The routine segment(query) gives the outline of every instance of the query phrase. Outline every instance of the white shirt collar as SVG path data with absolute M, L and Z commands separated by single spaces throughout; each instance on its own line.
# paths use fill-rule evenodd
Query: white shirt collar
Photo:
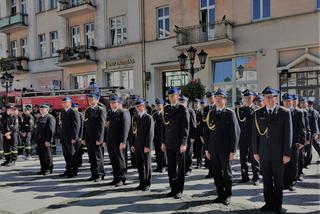
M 138 114 L 140 118 L 147 112 L 145 111 L 141 112 L 138 113 Z
M 270 108 L 268 108 L 266 107 L 268 114 L 271 109 L 271 112 L 273 113 L 276 106 L 274 106 L 274 107 L 270 109 Z
M 224 107 L 220 109 L 217 107 L 216 106 L 216 110 L 221 112 L 222 111 L 226 108 Z

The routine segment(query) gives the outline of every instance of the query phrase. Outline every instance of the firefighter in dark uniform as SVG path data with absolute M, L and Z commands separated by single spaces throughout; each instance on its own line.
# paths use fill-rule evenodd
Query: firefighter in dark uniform
M 306 141 L 305 142 L 304 147 L 299 150 L 298 165 L 298 181 L 303 181 L 303 170 L 305 166 L 306 158 L 306 152 L 305 150 L 311 142 L 312 138 L 310 126 L 308 110 L 308 106 L 307 99 L 303 97 L 300 97 L 299 100 L 299 105 L 303 113 L 305 122 Z
M 129 147 L 126 147 L 125 158 L 126 156 L 126 166 L 128 169 L 127 165 L 127 161 L 128 157 L 127 152 L 129 148 L 130 152 L 130 156 L 131 166 L 132 168 L 136 168 L 135 161 L 136 163 L 135 153 L 133 153 L 130 149 L 133 144 L 134 146 L 134 139 L 135 139 L 132 132 L 132 127 L 130 127 L 129 136 Z M 135 105 L 135 103 L 139 97 L 136 95 L 131 95 L 129 101 L 129 106 L 130 106 L 128 110 L 129 110 L 131 119 L 135 114 L 136 116 L 137 112 L 137 111 L 134 105 Z
M 258 161 L 260 161 L 263 178 L 263 185 L 265 204 L 260 210 L 263 211 L 273 211 L 277 213 L 285 213 L 282 207 L 283 189 L 283 179 L 284 165 L 290 161 L 291 148 L 293 132 L 292 131 L 292 125 L 291 112 L 277 105 L 278 91 L 270 87 L 266 87 L 262 92 L 266 106 L 256 111 L 254 117 L 255 123 L 253 129 L 253 146 L 254 158 Z
M 3 126 L 2 135 L 3 133 L 3 141 L 4 153 L 5 161 L 0 165 L 5 166 L 11 166 L 15 165 L 15 161 L 17 160 L 17 156 L 18 150 L 17 152 L 18 142 L 19 122 L 18 117 L 15 113 L 16 107 L 11 105 L 7 107 L 7 111 L 2 120 Z
M 34 117 L 31 115 L 32 109 L 31 105 L 26 105 L 24 108 L 24 112 L 21 117 L 20 126 L 20 133 L 22 145 L 26 153 L 26 158 L 29 159 L 31 158 L 32 149 L 31 140 L 35 123 Z M 22 151 L 18 151 L 18 153 L 22 154 L 23 152 L 23 148 Z
M 203 108 L 203 122 L 204 124 L 207 119 L 209 110 L 210 111 L 215 109 L 214 98 L 214 93 L 210 92 L 207 92 L 206 94 L 207 102 L 207 106 Z M 213 170 L 211 165 L 210 162 L 206 156 L 205 157 L 205 165 L 208 169 L 208 176 L 207 174 L 206 178 L 213 178 Z M 203 134 L 201 138 L 204 144 L 206 144 L 208 140 L 209 135 L 209 131 L 207 126 L 205 124 L 203 127 Z
M 312 158 L 312 145 L 318 143 L 316 142 L 319 132 L 318 121 L 319 113 L 318 111 L 314 109 L 312 105 L 309 104 L 314 103 L 310 100 L 308 100 L 308 105 L 307 110 L 311 134 L 310 144 L 306 145 L 305 148 L 305 163 L 304 167 L 308 169 L 311 164 Z
M 313 138 L 312 145 L 313 147 L 316 151 L 318 155 L 319 158 L 320 156 L 320 138 L 319 140 L 320 134 L 320 116 L 319 112 L 315 109 L 314 108 L 314 101 L 312 100 L 308 100 L 308 106 L 312 113 L 314 118 L 315 118 L 315 122 L 314 126 L 317 127 L 317 133 L 315 133 Z
M 89 104 L 89 107 L 85 110 L 84 115 L 84 122 L 82 144 L 86 145 L 89 157 L 91 174 L 91 177 L 86 180 L 91 181 L 98 182 L 104 179 L 105 174 L 104 167 L 104 154 L 103 144 L 105 127 L 106 113 L 106 109 L 98 105 L 99 99 L 99 94 L 92 93 L 86 96 Z
M 166 152 L 168 164 L 168 173 L 171 190 L 167 195 L 169 197 L 173 197 L 177 199 L 181 198 L 184 189 L 185 173 L 185 154 L 187 147 L 189 131 L 189 122 L 190 118 L 188 109 L 178 103 L 179 99 L 180 89 L 176 87 L 170 87 L 168 90 L 170 104 L 164 107 L 163 116 L 163 121 L 164 127 L 162 131 L 162 150 Z
M 3 144 L 3 118 L 2 120 L 4 113 L 5 115 L 5 108 L 4 106 L 0 106 L 0 159 L 1 161 L 4 157 Z
M 239 143 L 240 156 L 241 170 L 241 174 L 242 178 L 241 183 L 245 183 L 249 181 L 249 169 L 248 162 L 251 162 L 251 165 L 253 176 L 252 180 L 254 185 L 257 186 L 259 182 L 259 175 L 260 169 L 259 162 L 254 159 L 252 151 L 252 129 L 254 121 L 254 112 L 259 108 L 253 104 L 254 93 L 246 89 L 242 94 L 243 100 L 244 105 L 238 109 L 235 110 L 240 127 L 241 131 Z
M 128 141 L 129 132 L 131 124 L 131 119 L 128 114 L 124 113 L 120 108 L 121 99 L 117 95 L 113 95 L 110 99 L 110 104 L 111 110 L 108 111 L 105 125 L 106 129 L 105 136 L 105 142 L 107 146 L 108 152 L 112 167 L 113 173 L 113 180 L 107 184 L 109 185 L 113 185 L 117 187 L 120 186 L 126 182 L 126 167 L 125 154 Z
M 151 148 L 154 136 L 154 122 L 152 116 L 147 113 L 146 104 L 143 99 L 138 99 L 136 102 L 136 107 L 138 114 L 133 117 L 131 125 L 132 127 L 133 135 L 135 139 L 134 144 L 131 149 L 135 154 L 136 158 L 136 162 L 139 175 L 139 182 L 140 180 L 139 186 L 134 189 L 138 190 L 147 191 L 150 189 L 151 181 Z
M 226 107 L 227 98 L 227 94 L 225 90 L 219 88 L 214 94 L 214 98 L 216 107 L 208 112 L 208 116 L 206 122 L 207 129 L 209 130 L 209 134 L 208 139 L 205 145 L 205 153 L 207 157 L 210 161 L 213 170 L 214 182 L 217 190 L 218 196 L 213 202 L 216 203 L 222 203 L 225 205 L 229 205 L 230 203 L 232 192 L 232 177 L 231 162 L 234 158 L 240 135 L 240 128 L 234 111 Z
M 51 144 L 52 154 L 55 155 L 56 155 L 57 147 L 57 142 L 56 142 L 58 139 L 58 133 L 59 133 L 57 129 L 58 129 L 59 125 L 60 124 L 56 123 L 56 129 L 54 139 L 52 143 Z M 52 104 L 50 104 L 49 107 L 49 113 L 54 117 L 56 121 L 58 121 L 58 117 L 59 115 L 56 110 L 55 111 Z
M 154 125 L 154 140 L 153 140 L 155 151 L 156 160 L 157 168 L 153 171 L 155 172 L 159 172 L 161 173 L 165 171 L 166 163 L 166 156 L 164 152 L 162 151 L 161 146 L 161 135 L 163 126 L 162 121 L 162 113 L 163 109 L 164 101 L 163 99 L 157 98 L 155 101 L 155 110 L 152 115 L 155 124 Z
M 194 110 L 188 107 L 188 98 L 184 96 L 181 96 L 179 99 L 179 103 L 189 110 L 189 134 L 187 148 L 185 158 L 186 158 L 185 165 L 185 175 L 187 176 L 191 175 L 192 169 L 192 165 L 193 151 L 195 138 L 196 124 L 196 116 Z
M 201 100 L 199 99 L 195 99 L 194 102 L 194 109 L 196 116 L 196 128 L 195 133 L 194 152 L 194 157 L 196 160 L 196 168 L 198 168 L 202 167 L 203 148 L 203 143 L 201 140 L 201 138 L 203 130 L 203 117 L 201 109 Z
M 264 103 L 263 100 L 264 102 L 264 97 L 262 95 L 256 94 L 254 100 L 254 104 L 260 108 L 264 107 Z
M 40 176 L 40 174 L 45 175 L 51 174 L 53 170 L 53 160 L 52 156 L 51 143 L 52 143 L 54 139 L 54 135 L 56 128 L 56 121 L 54 117 L 50 114 L 49 113 L 49 106 L 47 105 L 41 105 L 40 108 L 40 116 L 37 118 L 35 128 L 34 140 L 37 146 L 37 150 L 39 157 L 41 169 L 38 173 Z
M 79 113 L 72 108 L 72 99 L 69 97 L 65 97 L 62 101 L 63 110 L 60 112 L 59 117 L 60 140 L 62 147 L 63 154 L 66 164 L 65 168 L 67 168 L 63 174 L 60 174 L 61 177 L 66 176 L 69 178 L 76 176 L 78 172 L 78 160 L 76 154 L 78 154 L 79 147 L 77 143 L 80 126 L 80 118 Z
M 83 113 L 79 111 L 79 104 L 74 102 L 73 102 L 71 107 L 72 107 L 74 111 L 78 112 L 80 120 L 80 125 L 77 142 L 76 145 L 78 148 L 75 155 L 77 159 L 77 164 L 78 168 L 82 166 L 82 157 L 84 153 L 86 150 L 85 145 L 82 144 L 83 133 L 83 129 L 84 117 Z
M 284 108 L 285 108 L 291 112 L 292 121 L 293 129 L 293 138 L 290 157 L 290 162 L 285 165 L 284 174 L 284 189 L 288 189 L 289 191 L 293 191 L 295 190 L 294 186 L 298 178 L 298 162 L 299 150 L 303 147 L 306 140 L 305 123 L 303 112 L 299 109 L 293 106 L 294 99 L 293 95 L 291 95 L 287 93 L 286 93 L 282 96 L 283 102 L 283 104 Z

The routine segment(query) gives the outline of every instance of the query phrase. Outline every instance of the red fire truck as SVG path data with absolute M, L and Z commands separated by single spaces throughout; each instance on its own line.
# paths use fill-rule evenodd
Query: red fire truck
M 71 97 L 73 101 L 79 104 L 79 109 L 85 109 L 88 105 L 87 101 L 86 94 L 90 93 L 90 90 L 86 89 L 79 89 L 74 90 L 56 90 L 52 91 L 32 92 L 10 91 L 8 92 L 7 97 L 9 104 L 14 104 L 23 106 L 28 105 L 34 106 L 37 105 L 39 106 L 43 104 L 50 104 L 54 110 L 58 110 L 58 111 L 62 109 L 61 103 L 62 99 L 66 96 Z M 110 95 L 114 93 L 121 94 L 122 96 L 121 90 L 124 88 L 114 87 L 108 88 L 100 88 L 101 100 L 104 104 L 107 104 L 107 101 Z M 4 103 L 5 97 L 5 92 L 0 92 L 0 102 Z

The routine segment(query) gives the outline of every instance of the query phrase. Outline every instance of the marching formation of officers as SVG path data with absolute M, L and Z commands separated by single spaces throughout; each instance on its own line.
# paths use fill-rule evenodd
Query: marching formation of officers
M 143 98 L 131 96 L 131 107 L 124 108 L 121 96 L 111 95 L 108 107 L 99 102 L 99 95 L 94 93 L 87 95 L 89 107 L 81 114 L 77 103 L 73 103 L 71 98 L 65 97 L 62 101 L 63 110 L 56 117 L 51 114 L 49 105 L 41 105 L 36 115 L 28 104 L 21 114 L 15 106 L 9 106 L 1 111 L 0 128 L 0 155 L 4 156 L 3 166 L 14 166 L 18 154 L 25 152 L 28 159 L 31 155 L 31 142 L 35 142 L 41 166 L 40 174 L 47 175 L 53 172 L 52 152 L 56 136 L 59 136 L 66 165 L 65 170 L 60 176 L 75 177 L 82 162 L 83 151 L 86 150 L 89 156 L 91 175 L 87 180 L 97 182 L 105 178 L 104 162 L 104 149 L 107 149 L 112 167 L 113 180 L 107 184 L 117 187 L 125 184 L 128 165 L 128 153 L 131 153 L 131 165 L 138 169 L 139 183 L 135 190 L 148 191 L 151 185 L 151 148 L 155 149 L 156 168 L 153 172 L 163 173 L 167 169 L 171 191 L 167 195 L 168 197 L 181 198 L 184 188 L 185 176 L 191 175 L 193 167 L 200 168 L 204 166 L 209 169 L 206 178 L 213 178 L 218 197 L 212 202 L 229 205 L 232 194 L 232 171 L 231 164 L 235 157 L 236 151 L 240 149 L 241 183 L 249 183 L 249 162 L 251 167 L 253 185 L 258 185 L 262 176 L 265 204 L 260 211 L 272 211 L 283 214 L 282 204 L 283 188 L 294 192 L 296 181 L 303 181 L 303 169 L 309 167 L 312 159 L 312 146 L 320 153 L 319 138 L 320 117 L 318 112 L 313 108 L 313 101 L 287 93 L 282 96 L 282 106 L 279 105 L 277 90 L 270 87 L 265 88 L 260 95 L 248 90 L 242 93 L 243 106 L 237 103 L 235 110 L 226 107 L 228 95 L 224 89 L 206 93 L 206 99 L 196 99 L 191 102 L 181 92 L 179 88 L 172 87 L 168 88 L 168 100 L 166 106 L 164 100 L 157 98 L 152 109 Z M 193 157 L 197 165 L 193 166 Z

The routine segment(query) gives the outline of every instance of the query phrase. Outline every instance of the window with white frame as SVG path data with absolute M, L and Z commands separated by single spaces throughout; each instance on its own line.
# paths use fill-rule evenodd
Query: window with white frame
M 11 57 L 16 57 L 17 55 L 17 41 L 15 40 L 13 41 L 11 41 L 10 44 L 10 48 L 11 54 L 10 52 Z
M 52 31 L 54 32 L 50 32 L 50 52 L 51 56 L 56 56 L 59 54 L 57 53 L 58 47 L 58 32 L 56 31 Z
M 170 18 L 169 7 L 167 6 L 163 7 L 161 7 L 157 8 L 157 35 L 158 39 L 162 39 L 167 38 L 170 36 Z
M 38 36 L 39 40 L 39 57 L 41 58 L 45 58 L 46 56 L 46 41 L 45 34 L 41 34 Z
M 134 77 L 133 70 L 126 70 L 126 71 L 108 72 L 106 74 L 106 83 L 107 87 L 124 87 L 125 90 L 130 90 L 134 89 Z
M 215 21 L 215 0 L 200 0 L 200 22 L 202 26 L 201 28 L 203 35 L 200 36 L 204 36 L 209 40 L 210 40 L 214 39 Z
M 219 88 L 224 88 L 228 93 L 228 105 L 232 106 L 235 101 L 241 100 L 241 94 L 246 88 L 253 91 L 257 91 L 257 78 L 256 63 L 257 63 L 255 55 L 251 55 L 247 56 L 242 56 L 221 60 L 215 61 L 212 63 L 213 75 L 213 87 L 215 91 Z
M 27 42 L 27 38 L 24 38 L 20 40 L 21 54 L 22 57 L 27 57 L 28 55 L 28 49 Z
M 80 4 L 80 0 L 71 0 L 71 6 L 76 6 Z
M 16 0 L 11 0 L 10 2 L 11 10 L 11 15 L 13 15 L 11 16 L 16 15 L 17 11 L 17 7 Z
M 22 14 L 27 14 L 27 5 L 26 0 L 21 0 L 20 3 L 20 9 Z
M 270 10 L 271 12 L 270 4 L 270 0 L 252 0 L 253 2 L 253 20 L 259 20 L 267 18 L 269 18 L 271 13 Z
M 110 19 L 110 29 L 111 45 L 113 46 L 120 45 L 126 43 L 128 38 L 127 31 L 126 16 L 118 16 L 120 17 L 115 17 Z
M 45 10 L 45 4 L 44 0 L 39 0 L 37 1 L 38 3 L 38 12 L 44 12 Z
M 94 33 L 95 33 L 94 27 L 94 23 L 88 23 L 90 24 L 85 24 L 85 43 L 87 47 L 90 47 L 95 45 L 95 37 Z
M 95 79 L 96 77 L 96 75 L 94 74 L 82 74 L 80 75 L 72 75 L 71 80 L 72 80 L 71 84 L 73 89 L 83 89 L 88 88 L 89 84 L 91 80 L 91 79 Z
M 57 8 L 57 0 L 48 0 L 49 9 L 53 9 Z
M 80 27 L 78 26 L 74 26 L 76 27 L 72 27 L 71 30 L 71 41 L 72 47 L 76 47 L 80 46 Z

